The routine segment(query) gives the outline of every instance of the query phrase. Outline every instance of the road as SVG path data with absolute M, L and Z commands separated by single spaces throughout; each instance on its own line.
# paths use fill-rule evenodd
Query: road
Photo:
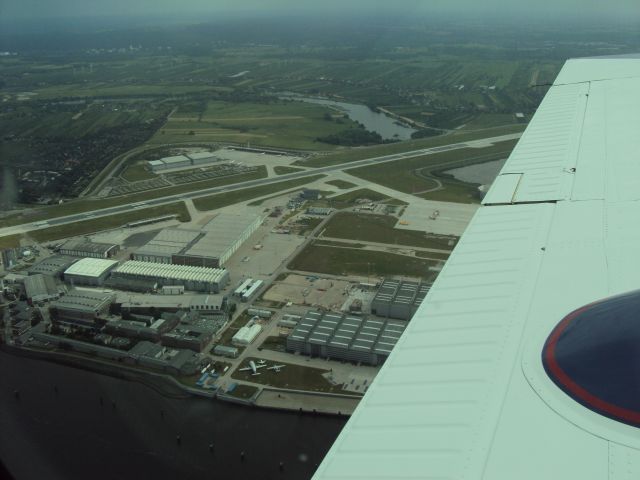
M 0 229 L 0 236 L 12 235 L 45 228 L 127 212 L 134 208 L 138 209 L 163 205 L 175 202 L 202 197 L 210 195 L 281 182 L 320 174 L 412 158 L 466 148 L 480 148 L 494 143 L 516 139 L 520 137 L 522 133 L 517 133 L 423 149 L 377 157 L 335 165 L 311 169 L 270 178 L 254 180 L 228 185 L 208 188 L 201 190 L 162 197 L 145 201 L 102 209 L 13 226 Z

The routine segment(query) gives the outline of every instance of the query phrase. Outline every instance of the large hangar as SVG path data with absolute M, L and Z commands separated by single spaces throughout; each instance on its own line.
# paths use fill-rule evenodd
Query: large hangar
M 173 256 L 182 252 L 197 241 L 203 235 L 200 231 L 172 228 L 167 228 L 162 230 L 152 239 L 132 254 L 132 260 L 169 264 L 173 263 Z
M 64 273 L 64 280 L 74 284 L 97 286 L 101 286 L 114 268 L 118 265 L 118 262 L 113 260 L 93 258 L 83 258 L 66 269 Z
M 383 363 L 389 355 L 406 327 L 406 323 L 401 321 L 372 319 L 356 316 L 350 316 L 332 312 L 309 311 L 297 325 L 286 340 L 286 349 L 290 352 L 376 365 Z
M 413 316 L 431 288 L 431 283 L 414 282 L 394 279 L 385 279 L 381 285 L 372 302 L 371 309 L 372 313 L 378 316 L 406 320 L 410 320 Z
M 218 293 L 229 283 L 229 274 L 227 270 L 192 266 L 176 265 L 168 265 L 149 262 L 133 261 L 126 262 L 113 271 L 113 277 L 123 279 L 150 280 L 161 286 L 171 286 L 182 285 L 186 290 L 211 293 Z
M 162 230 L 151 240 L 132 255 L 133 260 L 156 263 L 215 268 L 222 267 L 246 240 L 255 232 L 262 222 L 262 217 L 251 213 L 242 215 L 225 213 L 221 213 L 203 227 L 201 231 L 170 228 Z

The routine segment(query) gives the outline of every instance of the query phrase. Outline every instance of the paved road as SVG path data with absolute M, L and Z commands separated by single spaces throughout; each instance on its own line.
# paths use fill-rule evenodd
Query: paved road
M 505 141 L 519 138 L 522 134 L 518 133 L 446 145 L 372 158 L 282 175 L 272 178 L 267 178 L 243 182 L 230 185 L 214 187 L 196 191 L 162 197 L 145 201 L 102 209 L 9 227 L 0 229 L 0 236 L 22 233 L 34 230 L 126 212 L 137 209 L 163 205 L 178 201 L 197 198 L 214 194 L 232 191 L 306 177 L 308 176 L 383 163 L 466 148 L 484 146 L 497 142 Z

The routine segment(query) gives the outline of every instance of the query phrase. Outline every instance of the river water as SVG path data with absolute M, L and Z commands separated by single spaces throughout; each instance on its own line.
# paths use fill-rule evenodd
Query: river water
M 15 479 L 166 479 L 218 478 L 231 479 L 309 479 L 343 427 L 346 419 L 262 410 L 179 394 L 168 397 L 145 385 L 74 368 L 0 352 L 0 458 Z M 284 470 L 280 471 L 280 461 L 284 462 Z
M 376 132 L 381 135 L 384 140 L 408 140 L 416 130 L 398 122 L 391 116 L 381 113 L 376 112 L 365 105 L 348 103 L 313 97 L 307 97 L 291 94 L 280 95 L 281 99 L 293 100 L 335 107 L 347 114 L 349 118 L 364 125 L 367 130 Z

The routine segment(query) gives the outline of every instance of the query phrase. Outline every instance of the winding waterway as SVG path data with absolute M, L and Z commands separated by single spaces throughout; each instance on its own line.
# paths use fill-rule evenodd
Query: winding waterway
M 347 419 L 271 411 L 186 396 L 176 391 L 174 395 L 162 395 L 155 389 L 137 382 L 122 380 L 75 368 L 0 352 L 0 458 L 15 479 L 137 479 L 146 478 L 310 479 Z
M 405 125 L 388 115 L 374 111 L 366 105 L 356 104 L 336 101 L 322 98 L 308 97 L 287 93 L 279 96 L 282 99 L 293 100 L 333 107 L 347 114 L 350 119 L 358 122 L 364 125 L 367 130 L 376 132 L 381 135 L 384 140 L 406 140 L 411 138 L 411 136 L 416 130 Z

